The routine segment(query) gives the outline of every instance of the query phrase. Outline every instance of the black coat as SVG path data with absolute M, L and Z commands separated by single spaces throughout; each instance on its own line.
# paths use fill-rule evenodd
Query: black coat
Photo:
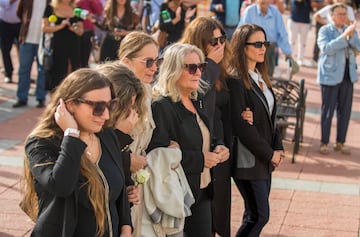
M 204 166 L 204 158 L 202 149 L 203 143 L 203 139 L 201 131 L 196 118 L 196 115 L 187 109 L 185 107 L 181 102 L 173 103 L 170 98 L 160 97 L 152 103 L 152 109 L 153 117 L 156 127 L 153 132 L 153 135 L 147 150 L 148 152 L 157 147 L 168 147 L 171 140 L 176 141 L 180 146 L 182 153 L 182 157 L 181 164 L 186 176 L 191 189 L 196 200 L 198 200 L 200 189 L 200 176 Z M 208 120 L 197 102 L 193 101 L 193 103 L 199 115 L 208 128 Z
M 62 141 L 52 138 L 45 138 L 33 137 L 27 142 L 25 150 L 30 163 L 30 168 L 34 178 L 35 189 L 38 199 L 39 210 L 37 220 L 31 236 L 38 236 L 69 237 L 73 236 L 77 225 L 78 209 L 78 186 L 79 180 L 84 178 L 80 174 L 80 159 L 87 145 L 79 139 L 69 136 L 65 136 Z M 105 129 L 97 134 L 102 144 L 108 151 L 115 163 L 123 179 L 124 177 L 122 161 L 120 154 L 120 145 L 112 129 Z M 130 209 L 125 188 L 117 201 L 119 217 L 119 230 L 122 225 L 131 225 Z
M 238 136 L 240 140 L 255 156 L 255 166 L 251 168 L 234 168 L 234 177 L 240 179 L 252 180 L 261 179 L 269 179 L 274 167 L 271 162 L 274 150 L 283 150 L 281 136 L 275 124 L 276 108 L 276 101 L 274 98 L 274 106 L 271 117 L 268 113 L 263 103 L 253 90 L 257 90 L 258 94 L 262 95 L 264 102 L 266 99 L 259 87 L 253 82 L 253 89 L 248 90 L 241 79 L 235 78 L 230 78 L 228 81 L 228 86 L 230 90 L 231 109 L 232 129 L 234 136 Z M 248 124 L 241 116 L 241 114 L 248 106 L 253 113 L 253 125 Z M 234 162 L 237 157 L 233 157 Z M 237 167 L 234 164 L 233 167 Z M 274 94 L 270 88 L 273 95 Z

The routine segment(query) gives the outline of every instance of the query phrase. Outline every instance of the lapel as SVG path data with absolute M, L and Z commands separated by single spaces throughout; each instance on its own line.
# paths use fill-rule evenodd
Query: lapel
M 273 121 L 271 115 L 268 104 L 266 100 L 266 98 L 263 93 L 260 89 L 255 83 L 252 79 L 251 82 L 252 80 L 252 89 L 251 89 L 253 92 L 259 99 L 262 103 L 264 107 L 267 112 L 267 117 L 272 129 L 273 131 L 275 126 L 272 121 Z M 274 109 L 275 107 L 275 101 L 274 102 Z M 272 95 L 273 93 L 271 89 Z M 274 99 L 275 100 L 275 96 Z
M 117 166 L 121 171 L 121 173 L 123 169 L 122 167 L 121 154 L 119 141 L 117 139 L 115 135 L 112 131 L 109 130 L 113 128 L 104 128 L 103 130 L 98 133 L 97 134 L 97 135 L 99 138 L 102 146 L 107 150 L 111 157 L 113 159 Z

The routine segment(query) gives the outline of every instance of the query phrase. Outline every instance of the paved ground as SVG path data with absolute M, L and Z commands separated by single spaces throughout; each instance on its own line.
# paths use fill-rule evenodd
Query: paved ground
M 270 221 L 263 231 L 262 237 L 278 236 L 283 237 L 360 237 L 360 105 L 360 84 L 355 85 L 352 119 L 348 133 L 347 143 L 352 149 L 352 155 L 348 156 L 339 154 L 332 151 L 327 157 L 318 153 L 320 133 L 320 98 L 319 87 L 316 83 L 316 69 L 302 67 L 300 72 L 295 76 L 294 80 L 305 78 L 308 92 L 304 136 L 304 140 L 301 146 L 300 152 L 296 157 L 296 163 L 291 165 L 290 152 L 282 167 L 274 172 L 270 201 L 271 209 Z M 17 84 L 4 84 L 2 75 L 0 77 L 0 237 L 21 236 L 29 236 L 33 224 L 19 208 L 18 204 L 21 196 L 19 179 L 22 171 L 23 143 L 24 139 L 37 121 L 42 109 L 35 108 L 36 102 L 34 97 L 30 97 L 28 107 L 14 110 L 11 106 L 15 101 Z M 235 186 L 233 186 L 232 215 L 232 231 L 233 235 L 240 224 L 243 208 L 243 202 Z M 306 56 L 310 57 L 313 43 L 313 28 L 309 38 Z M 289 151 L 291 148 L 291 130 L 288 130 L 287 138 L 284 142 Z M 335 140 L 335 127 L 332 128 L 331 143 Z M 284 63 L 279 67 L 284 71 Z M 14 82 L 18 81 L 16 75 L 14 75 Z

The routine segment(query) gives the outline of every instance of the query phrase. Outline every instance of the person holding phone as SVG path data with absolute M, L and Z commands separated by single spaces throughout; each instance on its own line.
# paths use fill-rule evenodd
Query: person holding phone
M 80 69 L 67 76 L 54 93 L 39 123 L 26 139 L 25 150 L 26 155 L 24 168 L 25 194 L 21 206 L 35 222 L 31 236 L 112 236 L 131 237 L 132 228 L 129 204 L 124 179 L 122 160 L 118 158 L 120 152 L 120 145 L 112 128 L 105 128 L 104 125 L 117 103 L 114 99 L 114 92 L 111 84 L 107 77 L 91 69 Z

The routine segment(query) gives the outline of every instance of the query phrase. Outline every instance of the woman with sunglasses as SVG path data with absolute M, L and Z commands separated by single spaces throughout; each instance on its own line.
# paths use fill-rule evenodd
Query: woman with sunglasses
M 195 199 L 195 203 L 191 208 L 191 216 L 185 217 L 184 236 L 191 237 L 200 235 L 206 237 L 212 236 L 211 200 L 212 179 L 210 169 L 217 165 L 229 155 L 228 149 L 225 146 L 212 143 L 212 132 L 209 128 L 209 122 L 203 110 L 202 104 L 197 100 L 198 96 L 198 91 L 203 92 L 207 83 L 201 80 L 202 73 L 205 72 L 207 63 L 201 50 L 195 46 L 188 44 L 175 43 L 167 48 L 164 53 L 164 60 L 160 68 L 158 80 L 154 86 L 154 93 L 158 96 L 152 104 L 153 115 L 156 126 L 148 150 L 150 151 L 159 147 L 168 147 L 172 140 L 179 144 L 182 155 L 181 164 L 192 192 Z
M 155 40 L 149 35 L 143 32 L 132 32 L 125 36 L 121 43 L 119 50 L 119 57 L 120 61 L 129 67 L 140 81 L 144 87 L 145 93 L 145 106 L 144 119 L 140 120 L 131 131 L 130 134 L 133 140 L 129 147 L 131 152 L 130 157 L 130 171 L 133 173 L 146 166 L 146 150 L 151 138 L 153 130 L 155 126 L 152 116 L 151 107 L 151 83 L 152 83 L 160 61 L 158 57 L 158 46 Z M 134 226 L 134 231 L 133 236 L 136 237 L 140 236 L 142 226 L 142 219 L 144 215 L 142 205 L 136 205 L 132 207 L 132 218 Z
M 210 17 L 197 17 L 191 22 L 185 30 L 182 38 L 180 42 L 194 45 L 201 49 L 206 58 L 207 67 L 201 77 L 210 85 L 199 98 L 203 103 L 204 108 L 209 121 L 209 127 L 218 141 L 223 143 L 230 148 L 231 139 L 230 102 L 230 97 L 226 83 L 228 63 L 230 56 L 229 46 L 226 40 L 226 34 L 220 22 Z M 230 160 L 225 156 L 218 165 L 212 169 L 212 174 L 215 181 L 213 185 L 214 190 L 214 195 L 212 204 L 213 210 L 213 231 L 224 237 L 230 237 L 231 186 Z
M 124 180 L 124 172 L 122 168 L 122 160 L 118 158 L 120 145 L 112 128 L 104 128 L 104 124 L 109 118 L 110 113 L 117 103 L 114 99 L 114 93 L 110 82 L 105 76 L 90 69 L 80 69 L 68 75 L 53 94 L 40 122 L 27 138 L 25 148 L 26 156 L 24 168 L 24 175 L 26 187 L 22 206 L 36 223 L 31 236 L 131 236 L 132 229 L 131 224 L 130 210 Z
M 266 50 L 269 43 L 266 38 L 265 32 L 263 28 L 254 24 L 246 24 L 239 27 L 235 32 L 230 43 L 231 50 L 234 54 L 231 58 L 230 77 L 228 81 L 228 86 L 230 92 L 232 128 L 233 133 L 239 140 L 254 156 L 246 156 L 247 162 L 235 153 L 233 157 L 236 166 L 233 169 L 233 178 L 244 200 L 244 204 L 245 208 L 242 223 L 235 236 L 259 236 L 263 228 L 268 221 L 270 212 L 269 207 L 269 198 L 272 172 L 275 167 L 279 167 L 285 157 L 281 137 L 275 123 L 276 109 L 276 102 L 274 94 L 271 88 L 271 83 L 267 71 L 267 66 L 265 58 Z M 253 113 L 253 122 L 249 123 L 243 119 L 241 114 L 248 107 Z
M 115 95 L 117 102 L 117 106 L 113 111 L 106 125 L 113 127 L 121 145 L 125 177 L 126 178 L 125 183 L 127 187 L 129 202 L 135 205 L 140 204 L 140 196 L 138 187 L 134 185 L 134 181 L 131 179 L 130 162 L 130 152 L 128 148 L 133 141 L 130 135 L 132 130 L 137 122 L 142 123 L 146 114 L 145 97 L 145 92 L 142 83 L 128 67 L 119 61 L 115 61 L 102 64 L 95 69 L 109 78 L 114 88 Z

